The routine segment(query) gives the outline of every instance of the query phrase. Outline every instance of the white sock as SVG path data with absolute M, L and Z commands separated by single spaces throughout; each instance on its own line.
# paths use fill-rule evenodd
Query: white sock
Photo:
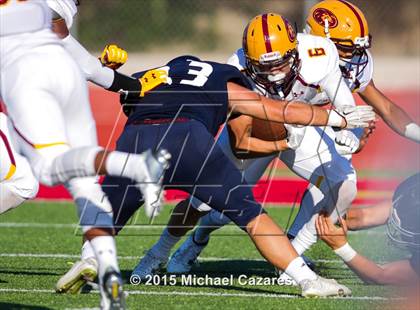
M 93 238 L 89 241 L 95 253 L 96 257 L 98 261 L 99 273 L 99 279 L 103 279 L 102 278 L 108 268 L 111 268 L 117 272 L 119 272 L 119 267 L 118 267 L 116 247 L 114 237 L 110 236 L 101 236 Z
M 317 238 L 315 224 L 315 219 L 319 215 L 315 214 L 308 223 L 306 223 L 298 233 L 291 243 L 294 248 L 298 254 L 299 255 L 301 255 L 307 250 L 315 243 L 317 242 Z
M 117 151 L 113 151 L 108 155 L 105 163 L 105 167 L 108 174 L 112 176 L 120 176 L 129 178 L 135 181 L 135 173 L 138 168 L 139 161 L 144 161 L 143 155 L 139 154 L 131 154 Z
M 85 260 L 89 258 L 95 258 L 95 253 L 89 241 L 86 240 L 83 245 L 82 247 L 81 258 L 83 260 Z
M 154 255 L 160 258 L 164 258 L 165 259 L 169 257 L 171 249 L 172 249 L 175 245 L 181 238 L 182 237 L 177 237 L 172 235 L 169 233 L 167 228 L 166 227 L 158 241 L 151 249 Z
M 287 267 L 285 270 L 286 273 L 295 280 L 298 284 L 302 282 L 304 280 L 314 280 L 318 277 L 317 276 L 306 264 L 303 259 L 299 256 L 300 257 L 295 258 Z

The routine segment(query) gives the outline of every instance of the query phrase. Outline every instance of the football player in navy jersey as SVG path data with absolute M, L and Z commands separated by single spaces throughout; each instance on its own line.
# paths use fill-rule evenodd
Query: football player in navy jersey
M 366 283 L 401 285 L 410 285 L 415 284 L 419 285 L 420 281 L 420 224 L 419 220 L 420 212 L 420 172 L 404 180 L 398 187 L 393 195 L 391 213 L 388 220 L 388 235 L 394 243 L 403 247 L 411 253 L 411 258 L 392 262 L 379 266 L 374 262 L 356 252 L 348 243 L 346 235 L 347 229 L 345 219 L 341 220 L 342 227 L 336 227 L 329 219 L 324 216 L 320 216 L 317 220 L 317 230 L 321 239 L 325 241 L 346 264 Z
M 234 223 L 247 232 L 258 249 L 267 260 L 279 269 L 287 271 L 301 286 L 303 296 L 340 296 L 352 294 L 348 288 L 333 281 L 323 279 L 310 270 L 291 246 L 287 237 L 254 199 L 250 186 L 243 182 L 241 174 L 216 143 L 214 137 L 230 115 L 246 114 L 257 118 L 280 122 L 307 125 L 328 125 L 338 127 L 363 127 L 375 117 L 370 107 L 351 107 L 343 111 L 344 117 L 334 110 L 330 111 L 300 103 L 280 101 L 263 97 L 247 89 L 248 83 L 239 70 L 229 65 L 204 61 L 192 56 L 182 56 L 170 61 L 166 66 L 133 75 L 149 90 L 148 83 L 156 85 L 154 90 L 145 94 L 144 90 L 138 92 L 138 86 L 131 86 L 123 82 L 119 85 L 117 80 L 114 87 L 125 90 L 122 100 L 129 115 L 127 123 L 117 142 L 117 150 L 129 150 L 136 153 L 149 148 L 154 150 L 165 149 L 172 155 L 171 166 L 164 177 L 163 183 L 166 187 L 182 190 L 208 203 L 213 208 L 228 216 Z M 132 183 L 121 178 L 105 177 L 103 188 L 111 202 L 114 212 L 114 223 L 120 230 L 140 205 L 141 193 L 134 188 Z

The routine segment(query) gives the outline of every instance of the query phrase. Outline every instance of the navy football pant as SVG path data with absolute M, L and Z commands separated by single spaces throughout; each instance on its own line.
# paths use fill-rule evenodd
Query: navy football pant
M 225 155 L 205 126 L 201 122 L 194 120 L 186 120 L 182 122 L 176 122 L 172 124 L 155 124 L 127 125 L 117 142 L 117 151 L 140 153 L 148 149 L 156 150 L 162 148 L 168 150 L 172 156 L 170 167 L 165 174 L 164 181 L 165 188 L 178 189 L 186 192 L 207 203 L 214 209 L 224 214 L 240 227 L 244 229 L 249 222 L 260 214 L 265 212 L 260 205 L 254 199 L 251 186 L 244 182 L 239 171 Z M 107 176 L 104 181 L 102 187 L 112 204 L 114 215 L 114 220 L 117 231 L 122 228 L 141 205 L 142 194 L 135 187 L 133 182 L 125 178 L 119 178 Z

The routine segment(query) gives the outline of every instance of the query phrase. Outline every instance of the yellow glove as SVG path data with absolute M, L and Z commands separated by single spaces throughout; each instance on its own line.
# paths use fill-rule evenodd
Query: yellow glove
M 163 67 L 161 68 L 153 69 L 146 72 L 139 80 L 141 84 L 142 88 L 141 90 L 140 97 L 144 97 L 146 92 L 148 92 L 162 84 L 171 84 L 171 78 L 168 77 L 168 67 Z
M 111 45 L 106 45 L 100 57 L 100 60 L 103 65 L 112 69 L 115 70 L 121 67 L 127 60 L 128 56 L 127 52 L 123 49 L 114 44 L 109 44 Z

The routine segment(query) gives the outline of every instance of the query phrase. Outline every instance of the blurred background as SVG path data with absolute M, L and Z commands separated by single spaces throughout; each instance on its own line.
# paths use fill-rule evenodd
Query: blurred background
M 192 54 L 212 60 L 225 61 L 230 54 L 241 45 L 242 32 L 247 23 L 253 16 L 265 12 L 272 12 L 284 14 L 300 32 L 303 28 L 309 8 L 318 1 L 315 0 L 186 0 L 84 0 L 79 8 L 78 18 L 73 32 L 87 48 L 98 53 L 106 42 L 114 42 L 128 50 L 131 57 L 123 72 L 133 72 L 139 69 L 161 64 L 175 56 L 183 54 Z M 376 69 L 385 70 L 385 74 L 379 73 L 376 78 L 382 80 L 393 80 L 394 87 L 419 85 L 419 67 L 418 58 L 420 51 L 419 39 L 420 35 L 419 5 L 417 0 L 401 0 L 397 1 L 379 0 L 356 0 L 352 1 L 365 13 L 373 39 L 372 51 L 378 64 Z M 403 67 L 403 79 L 393 79 L 396 67 Z
M 134 0 L 82 0 L 72 33 L 95 55 L 99 55 L 106 44 L 115 43 L 126 49 L 129 54 L 128 63 L 119 70 L 128 74 L 145 69 L 165 64 L 168 60 L 183 54 L 193 54 L 203 59 L 224 62 L 237 48 L 241 47 L 242 32 L 248 21 L 257 14 L 268 12 L 282 13 L 300 32 L 304 25 L 310 7 L 319 1 L 313 0 Z M 420 33 L 419 2 L 415 0 L 401 0 L 397 1 L 381 0 L 352 0 L 366 15 L 373 38 L 372 50 L 375 65 L 374 80 L 379 89 L 409 113 L 415 121 L 419 122 L 420 76 Z M 390 196 L 395 185 L 404 177 L 420 169 L 420 150 L 419 145 L 400 137 L 392 131 L 380 120 L 377 125 L 377 129 L 363 152 L 354 156 L 353 162 L 359 174 L 360 201 L 375 200 Z M 99 139 L 101 144 L 113 149 L 125 122 L 125 116 L 121 114 L 117 96 L 91 85 L 91 101 L 98 128 Z M 287 188 L 303 188 L 307 185 L 299 179 L 280 163 L 273 163 L 275 180 L 281 182 L 289 182 Z M 273 202 L 294 199 L 296 193 L 275 185 Z M 360 98 L 355 94 L 356 102 L 361 103 Z

